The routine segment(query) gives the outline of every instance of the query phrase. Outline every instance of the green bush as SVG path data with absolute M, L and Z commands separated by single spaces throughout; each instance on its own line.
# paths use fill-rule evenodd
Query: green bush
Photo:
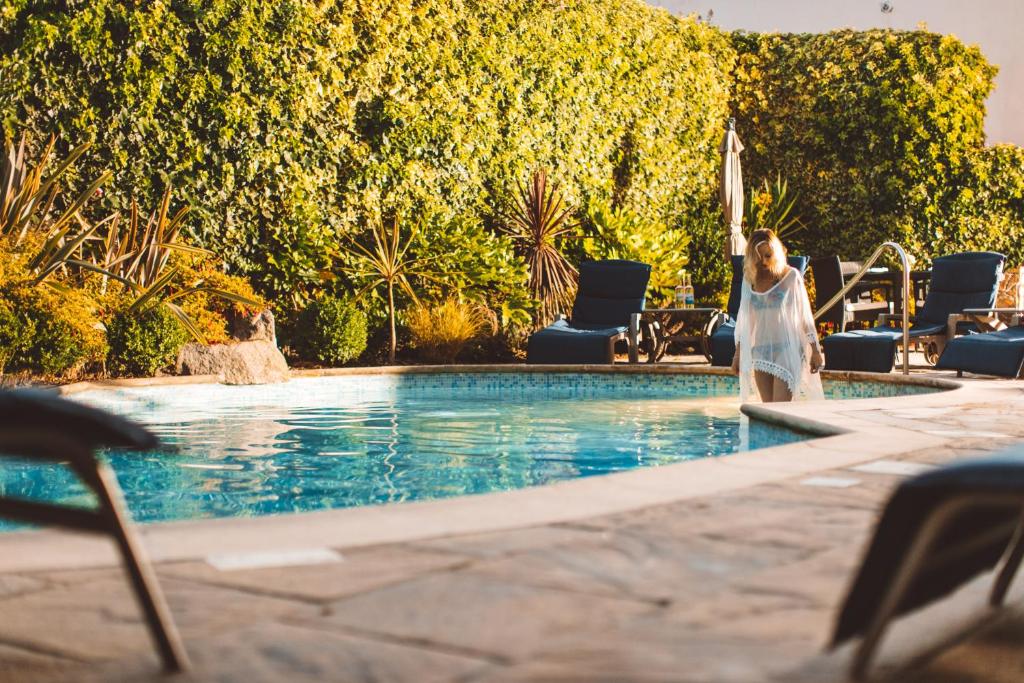
M 58 376 L 75 372 L 87 362 L 102 360 L 107 348 L 104 337 L 93 311 L 95 304 L 85 293 L 72 289 L 59 292 L 43 286 L 36 286 L 25 283 L 12 283 L 0 289 L 0 309 L 7 308 L 15 333 L 3 333 L 10 341 L 0 338 L 0 346 L 5 346 L 9 359 L 8 370 L 22 370 L 52 376 Z
M 733 44 L 739 53 L 733 106 L 744 147 L 743 161 L 746 184 L 752 186 L 781 172 L 798 198 L 794 212 L 807 227 L 792 237 L 791 251 L 814 254 L 837 253 L 846 258 L 864 257 L 884 240 L 896 240 L 919 257 L 930 257 L 937 248 L 948 252 L 969 245 L 970 239 L 945 241 L 962 229 L 948 227 L 962 212 L 956 206 L 965 190 L 981 189 L 962 184 L 980 180 L 971 168 L 984 143 L 984 103 L 993 86 L 994 69 L 979 50 L 954 38 L 921 31 L 901 32 L 878 30 L 858 32 L 846 30 L 823 34 L 733 34 Z
M 110 349 L 107 358 L 107 369 L 115 375 L 151 376 L 175 360 L 178 352 L 188 339 L 187 335 L 181 324 L 170 311 L 161 306 L 156 306 L 140 312 L 119 311 L 107 325 L 107 336 Z
M 55 133 L 60 140 L 95 143 L 69 180 L 72 191 L 103 168 L 115 175 L 101 203 L 106 211 L 136 196 L 141 206 L 154 206 L 169 180 L 178 199 L 194 207 L 189 224 L 197 243 L 223 254 L 234 271 L 252 276 L 260 291 L 274 299 L 301 302 L 319 289 L 342 238 L 395 213 L 446 230 L 458 220 L 495 232 L 497 216 L 531 168 L 547 166 L 577 207 L 603 198 L 675 229 L 685 228 L 680 219 L 713 189 L 721 124 L 726 115 L 734 52 L 720 30 L 631 0 L 507 0 L 335 1 L 291 0 L 177 0 L 155 3 L 120 0 L 65 4 L 26 0 L 0 13 L 0 121 L 8 134 L 27 127 L 39 143 Z M 507 268 L 507 237 L 476 244 L 472 267 L 486 273 Z
M 367 323 L 365 314 L 356 307 L 352 301 L 339 298 L 332 298 L 310 303 L 299 316 L 294 333 L 298 355 L 304 360 L 331 365 L 341 365 L 358 357 L 367 346 Z
M 0 374 L 6 371 L 7 367 L 15 357 L 23 353 L 31 346 L 35 333 L 35 323 L 21 312 L 9 299 L 0 296 Z

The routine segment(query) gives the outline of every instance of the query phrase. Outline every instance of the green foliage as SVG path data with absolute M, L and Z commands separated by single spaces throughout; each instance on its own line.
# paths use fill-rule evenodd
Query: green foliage
M 787 181 L 777 172 L 775 181 L 771 184 L 766 177 L 759 188 L 754 188 L 747 193 L 744 209 L 744 223 L 748 233 L 758 229 L 771 229 L 780 239 L 788 240 L 792 234 L 804 227 L 799 218 L 793 211 L 799 197 L 797 194 L 789 192 Z
M 8 308 L 17 320 L 15 324 L 20 332 L 12 336 L 11 346 L 0 352 L 9 357 L 8 370 L 25 370 L 50 376 L 73 374 L 87 362 L 101 360 L 107 352 L 106 342 L 94 314 L 94 303 L 81 291 L 70 289 L 58 293 L 51 289 L 23 282 L 9 284 L 0 289 L 0 308 Z
M 663 222 L 645 218 L 631 209 L 620 207 L 612 208 L 606 201 L 594 200 L 589 206 L 585 223 L 592 235 L 584 244 L 585 253 L 592 259 L 628 259 L 650 264 L 652 268 L 648 298 L 653 301 L 671 298 L 673 289 L 679 282 L 679 273 L 687 266 L 689 237 L 681 228 L 669 229 Z
M 174 361 L 181 346 L 187 341 L 187 336 L 178 319 L 164 307 L 153 307 L 141 313 L 126 310 L 116 313 L 107 326 L 107 338 L 110 349 L 107 358 L 108 369 L 116 375 L 149 376 Z
M 696 301 L 717 304 L 724 307 L 728 297 L 732 274 L 730 262 L 723 253 L 726 236 L 721 208 L 716 202 L 709 199 L 705 209 L 695 213 L 685 221 L 690 239 L 688 256 L 689 268 L 694 284 Z
M 991 90 L 995 70 L 976 47 L 967 46 L 955 38 L 919 31 L 843 31 L 822 34 L 734 34 L 733 43 L 739 54 L 733 105 L 745 150 L 742 163 L 748 179 L 784 173 L 798 198 L 794 211 L 809 228 L 792 236 L 791 251 L 816 254 L 837 253 L 846 258 L 864 257 L 884 240 L 895 240 L 920 257 L 931 256 L 936 247 L 935 236 L 944 223 L 955 219 L 961 180 L 971 174 L 972 159 L 983 146 L 984 101 Z M 942 243 L 943 252 L 960 246 Z
M 725 117 L 734 53 L 718 29 L 630 0 L 420 0 L 315 1 L 311 0 L 94 0 L 85 4 L 23 0 L 0 12 L 0 121 L 8 133 L 22 130 L 92 143 L 92 153 L 68 180 L 77 191 L 103 168 L 114 173 L 102 210 L 128 209 L 128 197 L 153 207 L 170 181 L 183 202 L 193 207 L 188 228 L 196 244 L 224 255 L 235 273 L 250 274 L 263 294 L 298 306 L 323 287 L 321 276 L 346 238 L 385 217 L 399 214 L 444 227 L 460 220 L 496 233 L 498 215 L 515 194 L 517 180 L 534 167 L 548 166 L 574 206 L 600 197 L 672 226 L 713 186 L 719 128 Z M 495 259 L 479 258 L 485 269 L 502 264 L 507 248 L 498 243 Z
M 970 155 L 962 176 L 956 181 L 949 212 L 933 219 L 924 226 L 925 234 L 933 244 L 942 244 L 944 251 L 977 250 L 995 250 L 1007 255 L 1009 264 L 1016 266 L 1024 265 L 1024 149 L 1009 144 L 977 149 Z
M 299 316 L 295 329 L 295 342 L 301 359 L 333 366 L 347 363 L 360 355 L 367 346 L 367 326 L 365 314 L 357 308 L 351 300 L 336 298 L 331 298 L 310 303 Z
M 35 334 L 35 322 L 16 308 L 14 303 L 9 298 L 0 296 L 0 375 L 4 372 L 14 357 L 24 353 L 30 348 Z

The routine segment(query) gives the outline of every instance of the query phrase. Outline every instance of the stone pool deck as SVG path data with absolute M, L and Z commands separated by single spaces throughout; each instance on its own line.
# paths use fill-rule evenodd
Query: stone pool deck
M 163 677 L 124 578 L 104 543 L 50 531 L 0 537 L 0 681 L 11 681 L 466 681 L 723 681 L 844 681 L 850 650 L 822 653 L 837 609 L 879 509 L 900 476 L 857 469 L 873 461 L 934 464 L 1002 449 L 1024 437 L 1024 381 L 963 380 L 962 389 L 928 395 L 766 407 L 761 416 L 835 435 L 750 453 L 488 496 L 258 520 L 227 520 L 149 525 L 143 534 L 195 667 L 189 675 Z M 915 682 L 1024 681 L 1024 578 L 1000 613 L 986 611 L 983 579 L 951 598 L 897 623 L 882 646 L 877 679 Z M 217 570 L 217 559 L 255 560 L 257 551 L 334 548 L 342 560 L 317 565 Z M 947 381 L 952 375 L 924 373 Z

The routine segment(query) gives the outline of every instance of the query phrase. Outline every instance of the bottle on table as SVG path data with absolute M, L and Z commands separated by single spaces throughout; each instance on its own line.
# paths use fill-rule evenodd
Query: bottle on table
M 674 289 L 674 304 L 676 308 L 684 308 L 686 300 L 686 284 L 687 274 L 684 268 L 679 274 L 680 282 Z
M 694 308 L 695 302 L 694 293 L 694 289 L 690 276 L 687 272 L 684 277 L 684 281 L 683 285 L 684 291 L 684 308 Z

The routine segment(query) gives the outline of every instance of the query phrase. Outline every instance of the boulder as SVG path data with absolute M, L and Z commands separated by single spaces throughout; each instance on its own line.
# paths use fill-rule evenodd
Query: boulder
M 276 344 L 275 321 L 271 311 L 266 309 L 253 316 L 238 312 L 233 307 L 228 314 L 230 330 L 232 338 L 239 341 L 269 341 Z
M 224 384 L 261 384 L 288 381 L 288 367 L 284 357 L 273 342 L 266 340 L 240 342 L 235 344 L 207 346 L 195 343 L 186 344 L 180 351 L 176 363 L 176 370 L 179 375 L 216 375 Z

